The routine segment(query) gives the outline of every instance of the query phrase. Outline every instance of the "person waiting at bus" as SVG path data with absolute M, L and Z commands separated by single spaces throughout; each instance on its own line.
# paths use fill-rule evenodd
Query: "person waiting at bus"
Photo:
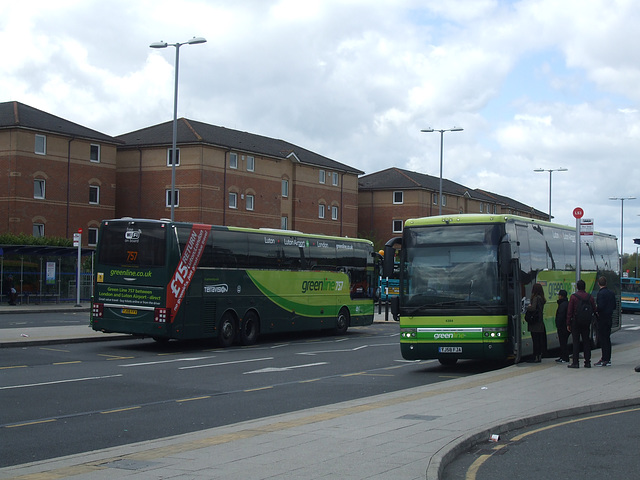
M 536 321 L 527 323 L 528 330 L 531 334 L 533 346 L 533 363 L 541 363 L 542 351 L 545 334 L 545 328 L 543 318 L 543 311 L 546 300 L 542 286 L 539 282 L 533 285 L 531 296 L 530 303 L 526 310 L 536 312 Z
M 601 347 L 601 359 L 594 366 L 602 367 L 611 366 L 611 339 L 610 339 L 612 324 L 612 316 L 616 306 L 616 298 L 614 293 L 607 288 L 607 279 L 602 275 L 598 280 L 599 290 L 596 298 L 597 314 L 598 336 Z
M 559 363 L 569 363 L 568 339 L 570 334 L 567 328 L 566 320 L 567 316 L 568 304 L 567 291 L 563 289 L 558 291 L 557 297 L 557 303 L 558 305 L 556 313 L 556 324 L 558 337 L 560 348 L 560 357 L 555 361 Z
M 582 302 L 589 302 L 593 313 L 597 309 L 593 297 L 585 291 L 586 285 L 582 278 L 576 282 L 577 292 L 571 295 L 567 313 L 567 327 L 572 334 L 573 350 L 573 354 L 572 363 L 567 366 L 570 368 L 579 368 L 579 362 L 580 340 L 582 341 L 584 356 L 584 368 L 591 368 L 591 345 L 589 335 L 591 326 L 589 322 L 580 322 L 575 318 L 578 308 Z

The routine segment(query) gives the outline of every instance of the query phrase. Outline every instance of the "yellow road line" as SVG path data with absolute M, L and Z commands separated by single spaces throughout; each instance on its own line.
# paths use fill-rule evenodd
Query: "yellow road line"
M 136 406 L 134 407 L 130 407 L 105 411 L 99 412 L 102 414 L 107 414 L 116 413 L 133 410 L 142 408 L 140 406 Z
M 53 419 L 48 419 L 50 420 L 45 420 L 29 422 L 23 423 L 21 424 L 9 425 L 4 428 L 12 428 L 28 426 L 39 424 L 55 422 L 57 420 Z

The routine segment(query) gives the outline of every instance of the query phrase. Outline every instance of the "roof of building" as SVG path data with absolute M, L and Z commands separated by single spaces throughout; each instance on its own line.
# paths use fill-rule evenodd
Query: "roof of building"
M 7 129 L 20 128 L 84 139 L 98 141 L 103 143 L 118 144 L 122 142 L 115 138 L 64 119 L 35 108 L 16 101 L 0 102 L 0 129 Z
M 306 164 L 358 175 L 364 172 L 285 141 L 255 134 L 226 128 L 184 118 L 180 118 L 177 122 L 177 145 L 198 144 L 205 144 L 221 148 L 282 159 L 287 159 Z M 170 146 L 173 135 L 173 122 L 170 121 L 120 135 L 116 138 L 125 142 L 128 147 L 142 147 L 166 145 Z
M 439 191 L 439 177 L 406 170 L 394 167 L 359 177 L 359 191 L 374 190 L 410 190 L 415 189 L 420 190 Z M 472 189 L 447 179 L 442 178 L 442 190 L 444 194 L 463 196 L 479 201 L 502 205 L 515 209 L 520 212 L 531 212 L 544 217 L 546 214 L 518 201 L 505 196 L 479 189 Z

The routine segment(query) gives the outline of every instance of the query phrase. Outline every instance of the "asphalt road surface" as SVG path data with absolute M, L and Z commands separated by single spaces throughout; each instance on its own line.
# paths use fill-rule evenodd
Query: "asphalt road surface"
M 398 390 L 473 374 L 502 366 L 469 361 L 445 369 L 437 361 L 407 362 L 400 355 L 397 322 L 352 328 L 343 337 L 317 334 L 266 336 L 255 346 L 220 349 L 203 342 L 172 342 L 162 345 L 146 339 L 0 349 L 0 395 L 2 399 L 0 414 L 0 434 L 3 440 L 0 467 L 184 433 Z

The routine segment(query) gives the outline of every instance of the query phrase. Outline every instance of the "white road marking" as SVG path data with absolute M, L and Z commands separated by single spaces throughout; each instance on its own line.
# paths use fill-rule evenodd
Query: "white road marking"
M 242 373 L 244 374 L 263 373 L 280 372 L 287 371 L 299 368 L 303 368 L 328 364 L 328 362 L 319 362 L 317 363 L 308 364 L 302 365 L 298 365 L 286 367 L 270 367 L 258 370 L 247 372 Z
M 189 369 L 200 368 L 220 366 L 226 365 L 239 364 L 251 362 L 264 361 L 269 360 L 273 360 L 273 357 L 262 358 L 252 359 L 237 361 L 222 362 L 213 364 L 199 365 L 181 367 L 178 369 Z
M 178 358 L 169 360 L 156 361 L 150 362 L 145 362 L 126 364 L 118 365 L 121 367 L 126 367 L 143 366 L 160 364 L 169 363 L 181 362 L 186 361 L 196 361 L 206 359 L 215 358 L 215 356 L 207 356 L 205 357 Z
M 0 390 L 10 389 L 14 389 L 30 387 L 42 386 L 58 384 L 84 381 L 104 379 L 124 376 L 121 374 L 115 374 L 117 375 L 98 376 L 63 380 L 46 382 L 30 384 L 19 385 L 7 386 L 0 387 Z

